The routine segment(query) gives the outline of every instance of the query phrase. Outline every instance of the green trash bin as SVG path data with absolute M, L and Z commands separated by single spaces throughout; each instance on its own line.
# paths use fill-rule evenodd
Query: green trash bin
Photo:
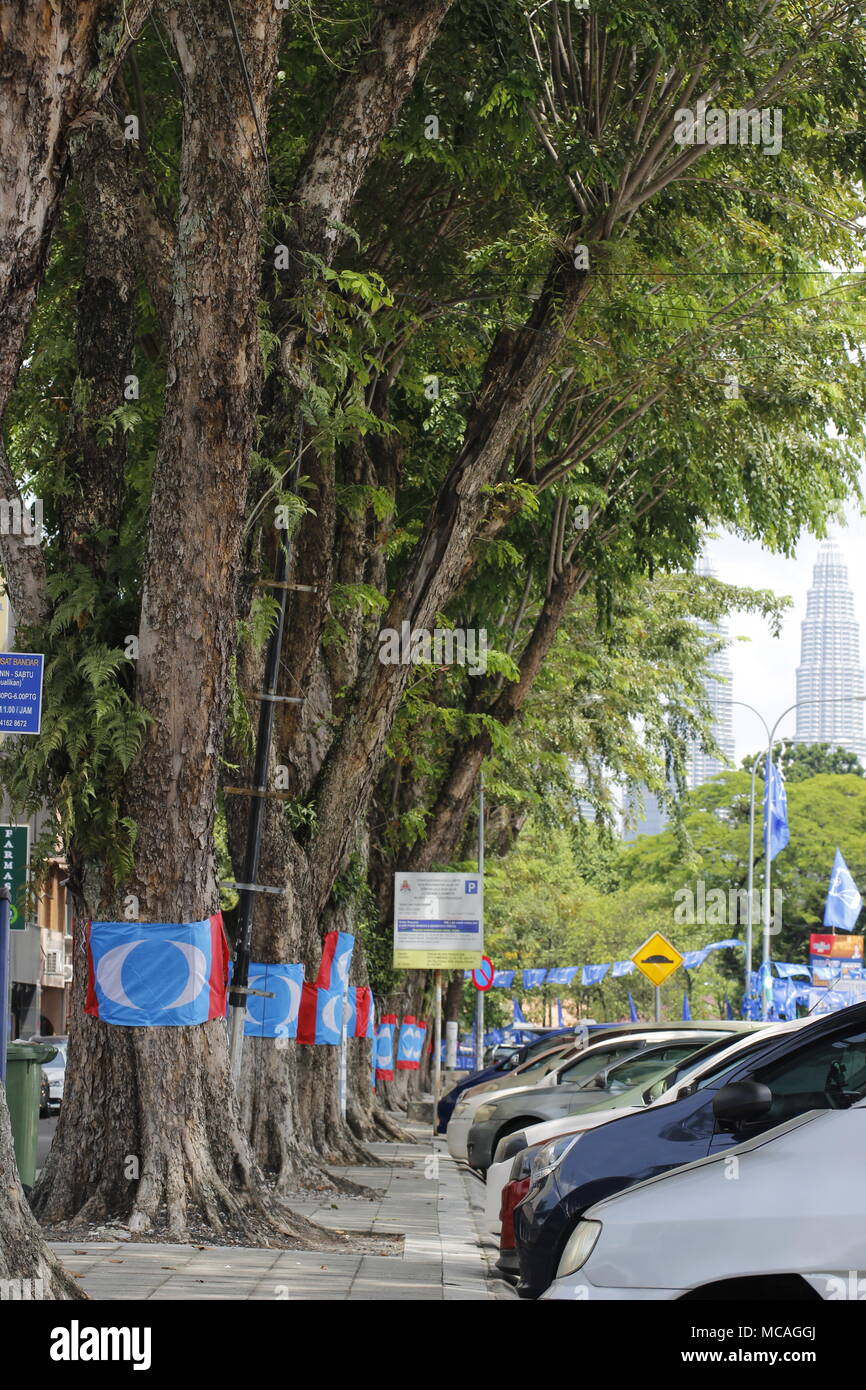
M 32 1187 L 36 1174 L 38 1127 L 42 1065 L 52 1060 L 58 1054 L 55 1047 L 35 1042 L 14 1041 L 9 1043 L 7 1049 L 6 1099 L 9 1113 L 17 1165 L 22 1185 L 26 1188 Z

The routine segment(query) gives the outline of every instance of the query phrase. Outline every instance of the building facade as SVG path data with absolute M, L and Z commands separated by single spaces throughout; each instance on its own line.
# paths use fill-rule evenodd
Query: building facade
M 44 811 L 23 824 L 0 800 L 0 878 L 10 890 L 13 928 L 10 933 L 10 993 L 9 1000 L 10 1036 L 14 1038 L 66 1033 L 71 996 L 72 960 L 72 907 L 66 889 L 66 864 L 59 854 L 48 859 L 39 891 L 19 892 L 24 881 L 29 881 L 29 855 L 51 821 Z M 14 637 L 14 627 L 6 595 L 0 591 L 0 650 L 11 650 Z

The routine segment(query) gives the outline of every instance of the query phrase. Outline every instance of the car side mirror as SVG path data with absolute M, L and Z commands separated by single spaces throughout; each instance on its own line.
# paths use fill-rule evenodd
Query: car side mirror
M 756 1121 L 765 1116 L 769 1110 L 773 1099 L 771 1090 L 765 1085 L 752 1078 L 746 1078 L 738 1082 L 733 1082 L 721 1087 L 714 1097 L 712 1107 L 715 1118 L 722 1123 L 735 1126 Z

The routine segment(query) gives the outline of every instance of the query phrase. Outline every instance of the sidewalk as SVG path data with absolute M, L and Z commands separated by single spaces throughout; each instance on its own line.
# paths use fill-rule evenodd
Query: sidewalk
M 372 1143 L 369 1150 L 384 1160 L 401 1160 L 392 1167 L 333 1168 L 338 1173 L 384 1194 L 375 1200 L 315 1193 L 291 1206 L 323 1226 L 392 1238 L 393 1254 L 331 1253 L 215 1246 L 204 1250 L 186 1245 L 121 1242 L 52 1244 L 67 1269 L 82 1276 L 80 1284 L 96 1300 L 273 1299 L 336 1300 L 481 1301 L 516 1297 L 492 1267 L 497 1255 L 478 1227 L 483 1189 L 479 1181 L 453 1163 L 441 1138 L 433 1140 L 425 1128 L 408 1124 L 419 1140 L 418 1144 Z

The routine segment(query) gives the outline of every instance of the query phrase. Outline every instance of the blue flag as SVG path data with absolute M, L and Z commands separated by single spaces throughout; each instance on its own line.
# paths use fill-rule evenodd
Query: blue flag
M 563 1028 L 563 1013 L 561 1000 L 558 997 L 556 1001 L 557 1006 L 558 1026 Z
M 839 849 L 837 848 L 831 873 L 829 887 L 825 905 L 823 925 L 852 932 L 862 907 L 862 897 Z
M 691 1021 L 692 1018 L 688 993 L 684 992 L 683 996 L 682 1015 L 682 1019 L 685 1020 Z
M 729 1020 L 734 1020 L 734 1012 L 728 997 L 726 995 L 725 1000 L 725 1018 Z
M 631 1022 L 638 1022 L 639 1018 L 637 1008 L 633 999 L 631 992 L 629 992 L 628 997 L 629 1013 Z
M 304 964 L 264 964 L 250 963 L 248 987 L 261 991 L 261 995 L 248 995 L 244 1026 L 245 1036 L 295 1039 L 305 971 Z
M 525 1022 L 525 1018 L 521 1006 L 516 997 L 513 997 L 513 1020 L 515 1023 L 520 1022 Z
M 764 807 L 764 838 L 769 847 L 769 857 L 771 861 L 779 851 L 785 848 L 789 842 L 786 789 L 779 767 L 772 761 L 768 752 L 765 770 Z

